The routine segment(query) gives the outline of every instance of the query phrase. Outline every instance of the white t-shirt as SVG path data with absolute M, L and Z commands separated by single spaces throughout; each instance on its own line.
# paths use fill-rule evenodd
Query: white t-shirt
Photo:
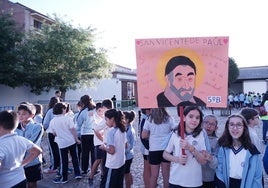
M 249 132 L 252 143 L 256 146 L 259 151 L 259 152 L 263 153 L 263 145 L 257 133 L 256 129 L 255 129 L 252 127 L 248 127 Z
M 187 157 L 187 161 L 185 165 L 178 163 L 171 162 L 170 172 L 169 183 L 176 185 L 179 185 L 185 187 L 197 187 L 202 185 L 202 173 L 201 164 L 199 164 L 195 157 L 187 150 L 185 150 Z M 173 152 L 173 156 L 181 156 L 182 154 L 182 150 L 180 146 L 180 141 L 181 137 L 178 136 L 177 132 L 173 133 L 165 150 L 166 152 L 171 153 Z M 191 135 L 186 136 L 186 138 L 185 138 L 189 143 L 195 147 L 196 151 L 199 151 L 206 150 L 204 134 L 203 135 L 202 130 L 199 135 L 195 138 Z
M 68 116 L 62 114 L 60 115 L 55 115 L 55 116 L 51 121 L 49 126 L 52 132 L 52 133 L 56 133 L 55 142 L 58 144 L 59 148 L 65 148 L 72 145 L 76 143 L 75 139 L 71 132 L 71 129 L 75 129 L 75 125 L 72 119 Z
M 0 169 L 0 187 L 11 187 L 17 184 L 26 179 L 23 166 L 21 166 L 21 162 L 23 161 L 25 154 L 26 150 L 28 150 L 33 147 L 34 143 L 27 139 L 16 134 L 8 134 L 0 137 L 0 158 L 2 165 Z
M 99 124 L 105 119 L 101 117 L 96 113 L 96 112 L 95 110 L 93 115 L 92 122 L 92 126 L 95 131 L 95 128 L 96 126 L 97 128 L 98 124 Z M 102 144 L 103 143 L 95 134 L 95 132 L 94 133 L 94 146 L 97 146 Z M 104 130 L 99 130 L 100 134 L 103 134 Z
M 173 128 L 175 127 L 175 123 L 173 118 L 170 117 L 167 122 L 160 124 L 156 124 L 152 121 L 151 123 L 148 118 L 145 122 L 143 129 L 150 132 L 149 141 L 149 150 L 152 151 L 163 151 L 165 148 L 171 133 L 172 129 Z
M 107 145 L 108 147 L 111 145 L 115 147 L 115 152 L 116 153 L 112 154 L 107 153 L 107 157 L 105 166 L 108 168 L 115 169 L 117 169 L 124 165 L 126 158 L 125 153 L 125 149 L 127 141 L 126 132 L 121 132 L 119 128 L 114 128 L 114 127 L 110 129 L 107 134 Z

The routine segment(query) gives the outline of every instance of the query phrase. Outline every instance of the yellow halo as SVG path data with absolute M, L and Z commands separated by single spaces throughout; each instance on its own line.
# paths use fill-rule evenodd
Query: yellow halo
M 201 83 L 203 79 L 205 73 L 205 69 L 203 61 L 202 61 L 200 56 L 194 51 L 192 49 L 180 48 L 176 48 L 165 52 L 160 58 L 156 68 L 156 75 L 159 82 L 162 87 L 164 88 L 166 87 L 165 70 L 166 65 L 171 58 L 175 56 L 185 56 L 191 59 L 194 63 L 196 67 L 196 82 L 195 84 L 197 88 Z

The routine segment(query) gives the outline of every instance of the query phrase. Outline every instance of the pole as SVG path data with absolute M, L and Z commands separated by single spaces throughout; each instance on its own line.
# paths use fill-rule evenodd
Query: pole
M 178 115 L 180 118 L 180 126 L 179 124 L 180 128 L 180 133 L 181 139 L 184 139 L 184 134 L 185 136 L 184 132 L 185 134 L 184 125 L 184 120 L 183 115 L 184 107 L 182 106 L 177 106 L 177 109 Z M 182 154 L 185 155 L 185 149 L 182 149 Z

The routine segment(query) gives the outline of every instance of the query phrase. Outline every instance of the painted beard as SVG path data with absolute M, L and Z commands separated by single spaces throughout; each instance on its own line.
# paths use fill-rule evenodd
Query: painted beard
M 191 87 L 188 89 L 181 88 L 177 89 L 172 83 L 170 86 L 170 88 L 179 99 L 183 101 L 188 101 L 192 98 L 194 93 L 194 89 Z M 183 92 L 186 91 L 186 92 L 182 97 L 181 93 Z

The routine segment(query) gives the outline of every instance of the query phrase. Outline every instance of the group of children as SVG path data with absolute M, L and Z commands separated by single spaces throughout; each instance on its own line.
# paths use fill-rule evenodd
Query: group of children
M 221 136 L 217 137 L 218 121 L 216 116 L 207 114 L 204 118 L 200 107 L 194 106 L 184 107 L 183 120 L 183 128 L 180 126 L 174 129 L 173 121 L 164 108 L 154 109 L 143 109 L 142 118 L 140 122 L 141 129 L 142 151 L 144 158 L 144 183 L 146 188 L 155 188 L 157 184 L 157 180 L 159 173 L 159 168 L 162 167 L 163 183 L 163 187 L 176 188 L 185 188 L 189 187 L 194 188 L 235 188 L 240 187 L 253 188 L 259 188 L 264 186 L 263 181 L 262 166 L 268 169 L 268 159 L 263 158 L 263 163 L 260 155 L 263 151 L 263 145 L 260 140 L 254 127 L 260 124 L 258 111 L 252 108 L 244 108 L 238 114 L 234 114 L 228 117 L 224 126 L 224 130 Z M 144 140 L 144 139 L 149 138 L 149 148 Z M 168 143 L 163 145 L 166 141 L 167 138 Z
M 50 146 L 51 158 L 51 171 L 58 171 L 53 183 L 68 183 L 68 173 L 69 155 L 71 156 L 75 179 L 81 179 L 83 172 L 88 171 L 89 152 L 91 152 L 91 164 L 88 176 L 89 186 L 93 187 L 93 178 L 100 164 L 102 177 L 100 187 L 122 187 L 125 179 L 125 188 L 130 188 L 133 183 L 133 179 L 130 168 L 135 154 L 133 150 L 136 140 L 135 130 L 132 125 L 135 118 L 135 112 L 117 110 L 113 108 L 113 102 L 109 99 L 105 99 L 100 103 L 94 104 L 89 96 L 85 95 L 81 97 L 80 103 L 81 107 L 80 111 L 73 117 L 67 116 L 70 106 L 54 97 L 50 101 L 49 108 L 41 124 L 39 116 L 35 116 L 37 107 L 27 102 L 21 103 L 18 108 L 18 119 L 16 113 L 7 111 L 0 112 L 0 185 L 6 187 L 33 187 L 37 187 L 37 181 L 42 179 L 42 156 L 41 141 L 46 129 Z M 261 154 L 264 148 L 254 128 L 259 122 L 259 114 L 255 109 L 249 108 L 242 109 L 239 113 L 228 117 L 222 135 L 218 138 L 216 134 L 218 123 L 216 116 L 212 115 L 203 116 L 202 110 L 196 106 L 184 107 L 183 120 L 183 128 L 175 124 L 174 118 L 169 115 L 165 108 L 149 109 L 142 109 L 142 118 L 140 122 L 141 129 L 142 151 L 144 159 L 144 171 L 143 175 L 145 187 L 156 188 L 160 167 L 163 177 L 163 187 L 179 188 L 188 187 L 207 187 L 227 187 L 231 188 L 242 187 L 256 188 L 263 187 L 262 165 L 264 169 L 268 169 L 268 161 L 264 156 L 262 164 Z M 81 147 L 81 159 L 79 153 L 79 147 Z
M 72 164 L 75 179 L 80 180 L 85 171 L 88 176 L 89 186 L 93 188 L 93 178 L 97 171 L 100 164 L 102 177 L 101 183 L 101 187 L 123 187 L 123 183 L 125 178 L 125 187 L 130 188 L 133 183 L 133 179 L 130 170 L 134 154 L 133 150 L 136 140 L 135 131 L 132 125 L 135 115 L 135 111 L 124 111 L 113 109 L 113 103 L 110 99 L 106 99 L 97 104 L 93 103 L 88 95 L 83 95 L 80 100 L 81 108 L 79 112 L 73 116 L 69 116 L 70 106 L 68 103 L 62 102 L 56 96 L 50 99 L 49 107 L 43 119 L 41 114 L 36 115 L 36 109 L 39 108 L 29 102 L 21 103 L 18 107 L 17 112 L 2 111 L 0 114 L 0 184 L 4 187 L 37 187 L 37 182 L 43 178 L 43 172 L 46 173 L 58 172 L 52 182 L 64 184 L 68 182 L 69 156 L 71 156 Z M 42 165 L 42 158 L 44 159 L 42 154 L 41 143 L 44 135 L 48 135 L 50 158 L 50 168 L 43 170 Z M 91 152 L 91 164 L 89 169 L 89 152 Z

